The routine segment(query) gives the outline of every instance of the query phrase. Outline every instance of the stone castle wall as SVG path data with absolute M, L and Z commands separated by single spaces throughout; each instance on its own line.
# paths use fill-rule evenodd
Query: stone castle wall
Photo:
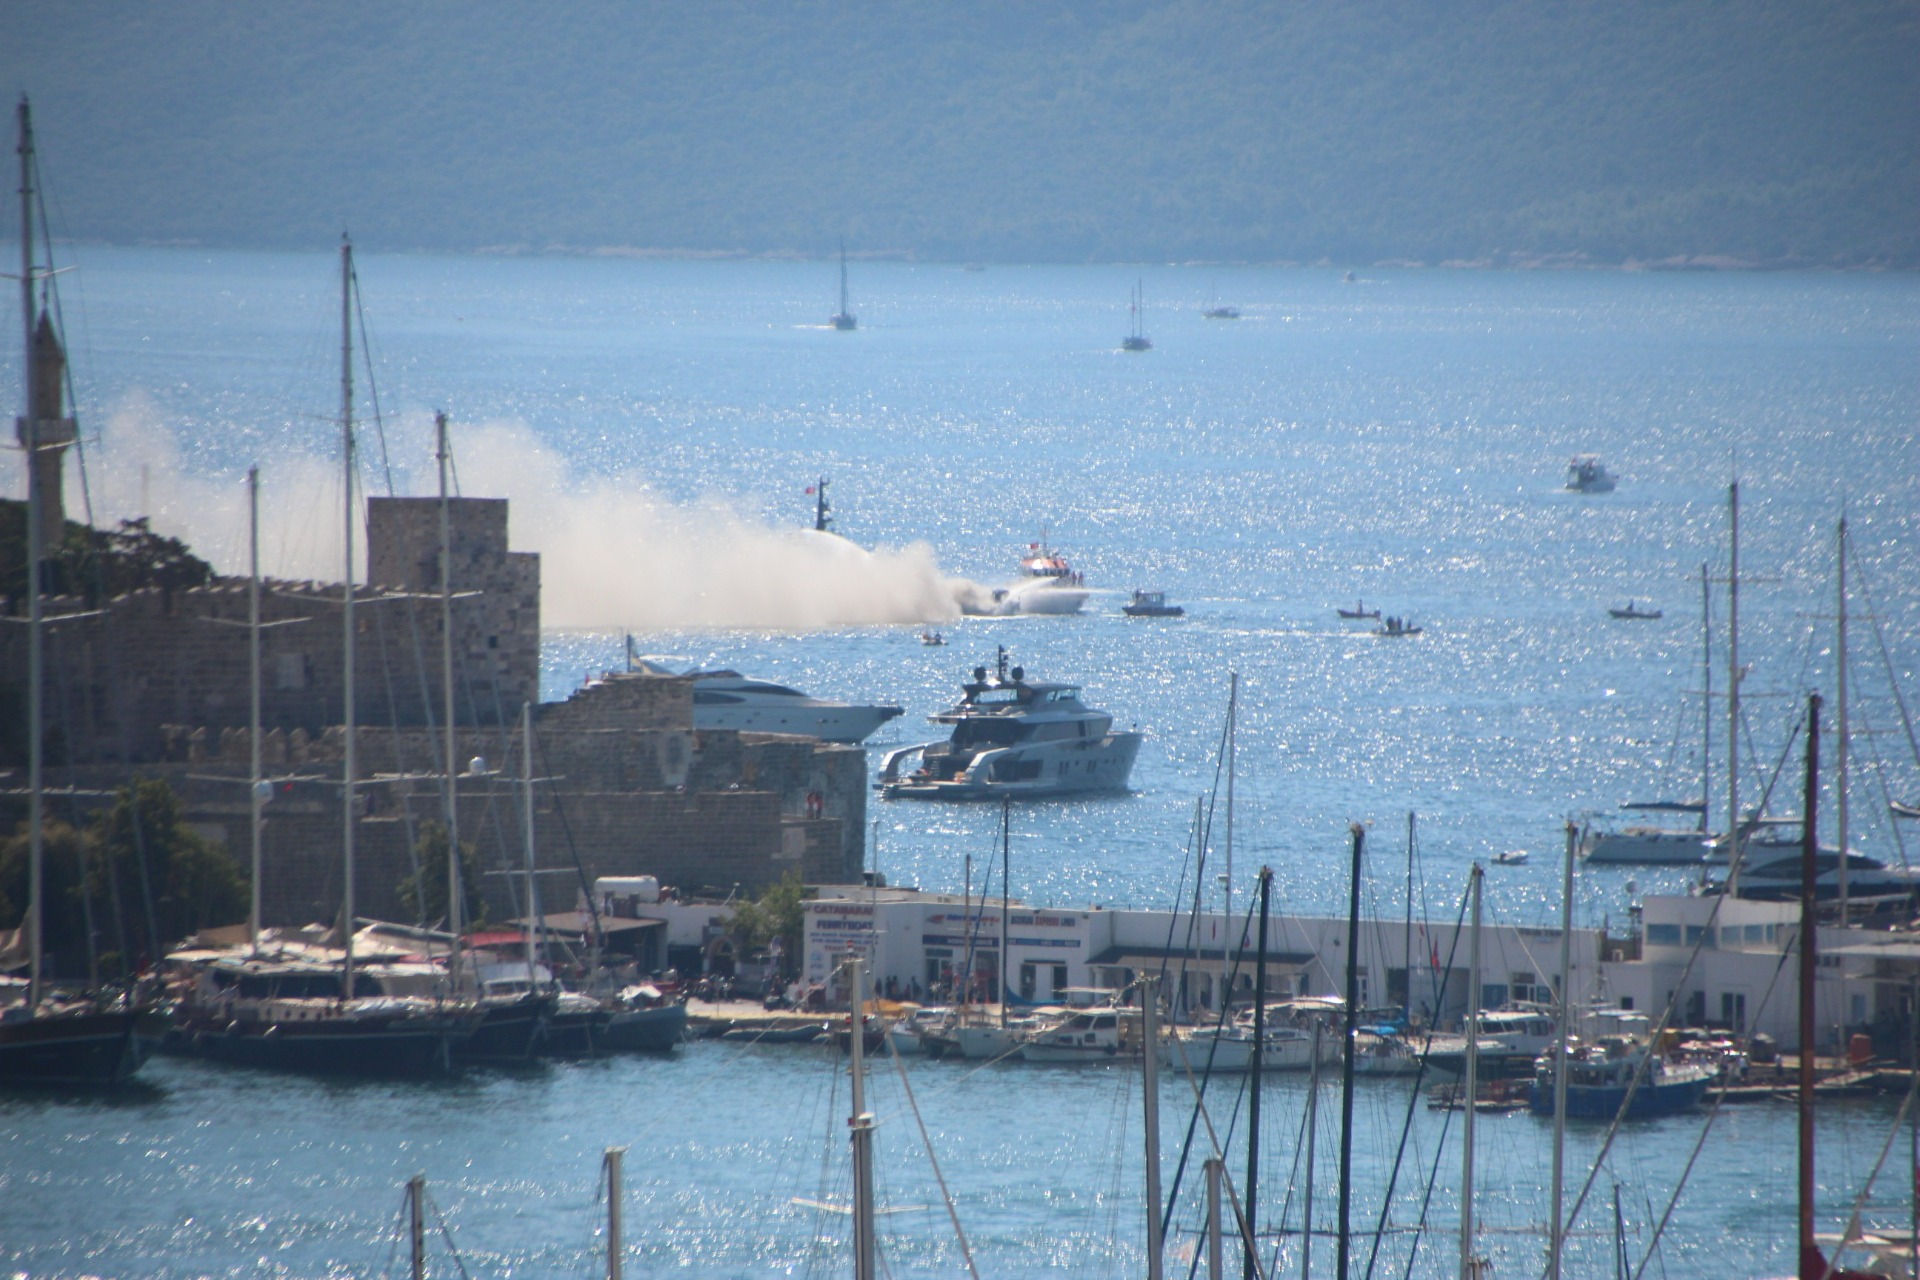
M 790 736 L 692 730 L 692 680 L 624 673 L 589 683 L 563 702 L 536 707 L 534 832 L 543 903 L 571 908 L 582 877 L 648 874 L 688 891 L 758 893 L 792 871 L 813 883 L 857 881 L 865 861 L 867 774 L 865 750 Z M 249 676 L 248 583 L 227 578 L 205 589 L 135 592 L 47 629 L 47 723 L 56 743 L 49 780 L 93 793 L 81 806 L 106 804 L 129 770 L 166 779 L 183 798 L 190 822 L 248 864 Z M 414 871 L 415 841 L 444 811 L 438 499 L 372 499 L 367 550 L 374 584 L 356 591 L 356 915 L 405 919 L 398 885 Z M 520 710 L 537 696 L 539 673 L 539 557 L 507 550 L 507 503 L 459 498 L 450 503 L 459 808 L 461 839 L 479 849 L 492 916 L 503 919 L 523 910 Z M 333 920 L 343 893 L 344 638 L 338 584 L 270 582 L 261 591 L 263 771 L 274 783 L 262 830 L 262 900 L 267 924 Z M 24 705 L 25 628 L 0 626 L 0 676 Z M 51 601 L 49 616 L 86 612 L 77 601 Z
M 202 589 L 135 591 L 92 609 L 76 598 L 45 600 L 46 718 L 64 762 L 157 761 L 170 749 L 161 726 L 185 724 L 217 730 L 248 725 L 251 682 L 248 582 L 228 577 Z M 369 505 L 369 563 L 405 579 L 356 589 L 355 647 L 356 715 L 365 724 L 422 725 L 442 720 L 437 500 L 371 499 Z M 537 698 L 539 667 L 539 557 L 507 550 L 504 500 L 455 499 L 453 617 L 457 723 L 484 724 L 516 718 L 523 702 Z M 262 725 L 287 733 L 318 734 L 344 720 L 345 637 L 338 584 L 268 581 L 260 592 Z M 24 696 L 26 641 L 23 626 L 0 626 L 0 680 Z M 432 578 L 423 582 L 417 546 L 427 537 Z

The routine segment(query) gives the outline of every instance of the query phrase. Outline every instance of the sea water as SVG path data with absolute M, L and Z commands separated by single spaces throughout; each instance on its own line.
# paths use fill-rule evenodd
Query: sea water
M 823 696 L 903 705 L 871 752 L 940 736 L 925 720 L 998 652 L 1146 732 L 1130 795 L 1019 805 L 1006 867 L 1013 895 L 1041 905 L 1171 907 L 1195 896 L 1195 804 L 1214 810 L 1201 897 L 1240 912 L 1263 864 L 1289 911 L 1345 912 L 1350 823 L 1366 831 L 1368 915 L 1425 918 L 1452 921 L 1472 863 L 1526 848 L 1527 865 L 1489 867 L 1489 918 L 1538 925 L 1555 919 L 1565 823 L 1614 819 L 1621 800 L 1700 794 L 1701 565 L 1713 591 L 1712 687 L 1725 693 L 1728 484 L 1741 483 L 1742 800 L 1795 811 L 1795 723 L 1807 690 L 1833 686 L 1834 527 L 1844 512 L 1852 534 L 1853 844 L 1896 864 L 1907 856 L 1883 801 L 1920 795 L 1900 702 L 1919 664 L 1920 289 L 1909 276 L 1527 273 L 1220 268 L 990 268 L 855 263 L 856 333 L 827 329 L 838 277 L 830 264 L 364 256 L 358 269 L 373 378 L 356 374 L 369 491 L 433 492 L 423 422 L 449 411 L 463 493 L 514 498 L 514 545 L 545 557 L 544 698 L 623 664 L 627 631 L 642 652 L 769 677 Z M 628 1274 L 772 1275 L 845 1269 L 845 1077 L 823 1051 L 691 1044 L 671 1056 L 472 1076 L 439 1086 L 315 1082 L 159 1061 L 124 1099 L 4 1099 L 0 1261 L 34 1276 L 371 1275 L 391 1263 L 401 1183 L 418 1172 L 474 1274 L 594 1274 L 600 1151 L 626 1144 Z M 92 497 L 103 520 L 145 511 L 230 571 L 244 571 L 244 516 L 205 501 L 259 461 L 276 502 L 268 571 L 315 573 L 299 547 L 332 524 L 323 483 L 289 495 L 286 476 L 324 476 L 338 427 L 339 269 L 331 256 L 88 249 L 64 293 Z M 1126 1071 L 915 1064 L 910 1098 L 884 1063 L 876 1082 L 887 1263 L 895 1274 L 950 1274 L 963 1264 L 918 1123 L 923 1122 L 983 1274 L 1103 1274 L 1142 1269 L 1138 1084 Z M 646 557 L 737 557 L 811 519 L 825 477 L 837 533 L 883 556 L 919 543 L 943 576 L 1001 585 L 1034 541 L 1063 550 L 1094 590 L 1079 616 L 826 625 L 774 617 L 753 628 L 674 625 L 669 608 L 615 590 Z M 1793 1132 L 1783 1108 L 1728 1110 L 1706 1135 L 1655 1264 L 1733 1276 L 1791 1269 Z M 1458 1117 L 1408 1106 L 1402 1086 L 1369 1080 L 1359 1093 L 1354 1229 L 1376 1231 L 1403 1125 L 1409 1131 L 1379 1263 L 1437 1277 L 1457 1267 Z M 1585 1272 L 1611 1272 L 1614 1189 L 1636 1261 L 1702 1127 L 1695 1117 L 1631 1125 L 1600 1165 L 1570 1246 Z M 998 810 L 874 801 L 868 863 L 895 884 L 978 892 L 999 856 Z M 1548 1126 L 1524 1113 L 1481 1118 L 1480 1249 L 1507 1275 L 1540 1268 Z M 1822 1208 L 1836 1227 L 1882 1151 L 1894 1109 L 1866 1102 L 1823 1112 Z M 1261 1221 L 1299 1228 L 1304 1081 L 1268 1086 Z M 1582 876 L 1579 921 L 1623 927 L 1637 895 L 1686 889 L 1688 872 L 1619 868 Z M 1571 494 L 1561 483 L 1572 453 L 1597 452 L 1621 480 L 1613 494 Z M 1391 640 L 1334 613 L 1359 598 L 1424 628 Z M 1135 586 L 1166 591 L 1185 618 L 1129 620 L 1117 608 Z M 1904 1221 L 1900 1146 L 1869 1201 L 1880 1220 Z M 1144 282 L 1151 352 L 1121 353 L 1133 280 Z M 1220 751 L 1236 674 L 1231 879 Z M 570 493 L 605 499 L 586 540 L 550 518 Z M 1332 1230 L 1332 1131 L 1321 1136 L 1314 1228 Z M 1193 1107 L 1187 1084 L 1164 1087 L 1168 1151 L 1177 1151 Z M 1568 1157 L 1576 1189 L 1589 1176 L 1603 1131 L 1576 1129 Z M 1714 700 L 1712 801 L 1724 807 L 1725 708 Z M 1175 1247 L 1192 1248 L 1197 1164 L 1182 1183 Z M 1665 611 L 1657 622 L 1610 619 L 1629 598 Z M 1223 1134 L 1236 1108 L 1236 1084 L 1208 1102 Z M 1239 305 L 1241 321 L 1202 319 L 1211 298 Z M 1298 1271 L 1298 1235 L 1271 1244 Z

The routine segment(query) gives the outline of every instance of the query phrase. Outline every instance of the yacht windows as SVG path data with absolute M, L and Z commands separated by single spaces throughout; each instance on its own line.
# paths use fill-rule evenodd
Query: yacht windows
M 1028 737 L 1033 727 L 1014 720 L 988 719 L 975 719 L 969 718 L 956 723 L 950 742 L 955 748 L 968 748 L 1011 745 Z

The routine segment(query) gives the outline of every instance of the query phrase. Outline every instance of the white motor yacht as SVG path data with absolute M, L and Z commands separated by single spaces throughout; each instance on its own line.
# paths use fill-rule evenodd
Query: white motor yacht
M 1143 737 L 1138 731 L 1114 731 L 1110 714 L 1085 706 L 1077 686 L 1028 679 L 1022 667 L 1008 667 L 1006 649 L 1001 646 L 995 672 L 977 666 L 959 704 L 929 719 L 953 727 L 949 739 L 897 749 L 885 756 L 878 784 L 885 798 L 984 799 L 1006 796 L 1039 797 L 1082 792 L 1124 791 Z M 908 773 L 906 766 L 915 759 L 919 763 Z
M 1737 897 L 1785 902 L 1800 897 L 1802 881 L 1802 853 L 1797 842 L 1755 840 L 1745 847 L 1736 887 Z M 1850 900 L 1885 899 L 1912 899 L 1920 894 L 1920 872 L 1889 866 L 1882 861 L 1849 848 L 1846 859 L 1847 893 Z M 1834 845 L 1820 844 L 1815 856 L 1815 896 L 1821 902 L 1837 901 L 1840 896 L 1840 852 Z M 1706 892 L 1724 892 L 1724 883 L 1708 884 Z
M 682 675 L 693 678 L 693 728 L 697 730 L 729 730 L 800 735 L 847 744 L 860 743 L 886 722 L 903 714 L 903 707 L 854 704 L 814 697 L 786 685 L 746 676 L 729 669 L 675 672 L 654 660 L 629 656 L 629 673 L 653 676 Z
M 1580 857 L 1591 864 L 1646 865 L 1694 865 L 1707 861 L 1712 836 L 1697 828 L 1678 828 L 1632 825 L 1616 830 L 1604 830 L 1588 827 L 1582 832 L 1578 846 Z

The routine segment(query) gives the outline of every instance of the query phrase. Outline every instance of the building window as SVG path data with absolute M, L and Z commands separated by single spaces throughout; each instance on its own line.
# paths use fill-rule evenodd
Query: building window
M 1646 929 L 1646 940 L 1649 945 L 1680 945 L 1680 928 L 1678 924 L 1666 923 L 1664 924 L 1647 924 Z
M 1506 984 L 1482 983 L 1480 1005 L 1484 1009 L 1496 1009 L 1506 1004 L 1509 998 L 1509 989 Z
M 1744 993 L 1734 992 L 1723 992 L 1720 999 L 1721 1011 L 1721 1023 L 1727 1030 L 1737 1035 L 1746 1033 L 1746 1001 Z
M 275 685 L 278 690 L 298 690 L 306 688 L 308 683 L 307 659 L 305 653 L 282 653 L 275 657 Z

